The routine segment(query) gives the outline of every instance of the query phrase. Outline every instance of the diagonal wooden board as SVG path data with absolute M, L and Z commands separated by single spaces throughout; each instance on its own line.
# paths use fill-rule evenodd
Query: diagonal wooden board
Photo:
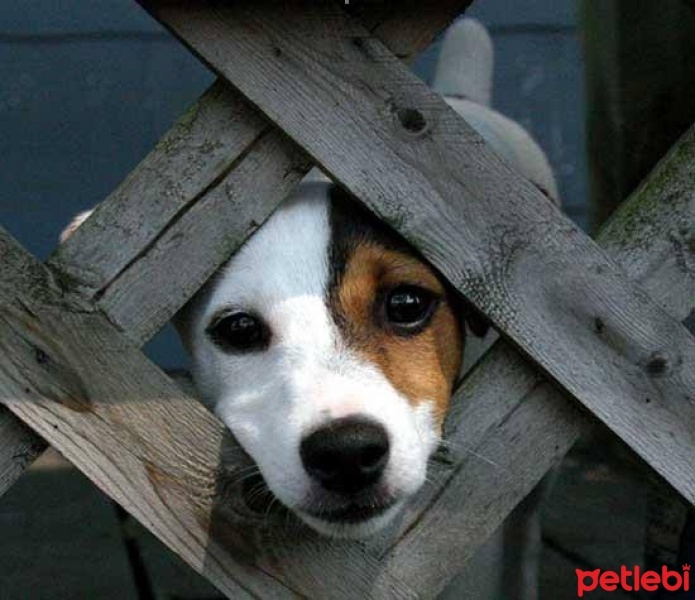
M 100 312 L 67 304 L 51 273 L 24 251 L 7 233 L 0 229 L 0 252 L 3 257 L 0 274 L 0 401 L 34 429 L 167 545 L 230 597 L 290 598 L 311 590 L 323 597 L 349 598 L 355 588 L 372 589 L 380 571 L 378 560 L 354 544 L 341 547 L 310 534 L 304 538 L 304 548 L 294 537 L 271 538 L 283 529 L 267 530 L 264 526 L 266 516 L 244 509 L 240 489 L 222 473 L 222 454 L 229 458 L 229 466 L 248 465 L 218 420 L 198 402 L 185 396 L 167 376 L 151 363 Z M 416 598 L 415 594 L 388 577 L 382 581 L 382 592 L 398 598 Z M 355 567 L 351 577 L 340 578 L 346 553 Z M 275 575 L 277 560 L 283 560 L 285 583 Z M 320 573 L 331 574 L 336 579 L 321 582 Z
M 161 0 L 141 0 L 142 4 L 217 72 L 224 76 L 335 178 L 413 244 L 524 353 L 613 430 L 692 503 L 695 499 L 695 374 L 695 341 L 685 328 L 654 303 L 590 239 L 546 201 L 542 194 L 491 153 L 473 130 L 362 27 L 331 1 L 298 2 L 282 6 L 272 2 L 178 5 Z
M 489 373 L 489 375 L 493 375 L 493 373 Z M 483 379 L 484 379 L 484 378 L 483 377 Z M 475 430 L 475 427 L 474 428 Z
M 592 419 L 558 394 L 539 374 L 530 372 L 506 342 L 498 342 L 458 390 L 459 402 L 450 416 L 452 429 L 446 438 L 455 444 L 461 444 L 461 465 L 443 492 L 429 503 L 428 508 L 396 546 L 384 553 L 385 567 L 390 575 L 408 583 L 420 593 L 436 593 L 456 574 L 486 536 L 531 489 L 556 456 L 591 425 Z M 639 283 L 661 307 L 695 333 L 695 252 L 691 244 L 695 235 L 695 129 L 693 125 L 648 178 L 622 206 L 598 235 L 597 241 L 634 281 Z M 521 411 L 543 401 L 543 407 L 532 408 L 533 416 L 526 422 L 508 410 L 513 398 L 518 398 L 517 405 Z M 467 456 L 466 447 L 496 464 L 486 465 L 473 455 Z M 484 435 L 479 431 L 487 425 L 490 429 Z M 505 435 L 505 429 L 518 435 Z
M 322 597 L 351 598 L 357 594 L 372 597 L 432 597 L 498 523 L 588 423 L 571 400 L 547 393 L 550 389 L 507 344 L 498 345 L 468 379 L 455 401 L 453 440 L 467 444 L 445 467 L 459 490 L 429 496 L 432 505 L 424 517 L 405 524 L 409 534 L 387 554 L 384 566 L 360 545 L 328 543 L 308 536 L 285 535 L 283 528 L 263 534 L 258 521 L 243 513 L 230 521 L 226 512 L 210 506 L 216 500 L 234 505 L 235 496 L 220 491 L 217 467 L 223 435 L 221 425 L 192 401 L 187 401 L 168 379 L 145 361 L 99 314 L 80 307 L 70 309 L 52 276 L 6 237 L 1 242 L 4 258 L 0 306 L 6 362 L 0 364 L 0 396 L 102 487 L 221 589 L 240 597 L 249 592 L 271 597 L 299 590 Z M 655 289 L 666 286 L 672 290 L 668 306 L 680 318 L 692 299 L 693 277 L 672 245 L 674 240 L 692 235 L 693 194 L 689 189 L 695 165 L 689 158 L 695 146 L 695 128 L 655 176 L 652 183 L 619 215 L 605 242 L 627 268 Z M 465 447 L 494 458 L 494 470 L 471 459 Z M 246 565 L 251 559 L 261 567 L 259 573 L 234 564 L 240 555 Z M 272 586 L 277 576 L 286 583 Z M 449 536 L 443 538 L 442 518 Z M 218 543 L 232 551 L 231 558 Z M 465 488 L 477 490 L 473 497 Z
M 59 247 L 48 262 L 75 301 L 92 300 L 136 343 L 142 344 L 165 323 L 266 217 L 310 167 L 305 154 L 275 130 L 224 81 L 218 81 L 196 102 L 125 181 L 99 207 L 89 220 L 64 244 Z M 375 2 L 350 8 L 384 43 L 405 60 L 411 60 L 469 4 L 471 0 L 446 0 L 417 20 L 427 2 L 423 0 L 409 0 L 396 15 L 383 3 Z M 0 496 L 46 447 L 41 439 L 0 406 Z M 239 206 L 237 198 L 252 196 L 257 202 Z

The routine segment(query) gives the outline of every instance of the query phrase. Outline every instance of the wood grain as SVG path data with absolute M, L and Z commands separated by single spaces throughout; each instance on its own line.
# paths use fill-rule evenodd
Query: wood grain
M 174 5 L 160 0 L 147 0 L 144 5 L 310 154 L 328 172 L 424 253 L 464 296 L 488 316 L 505 336 L 602 420 L 691 502 L 695 499 L 695 404 L 695 342 L 686 329 L 658 306 L 613 263 L 598 246 L 546 201 L 542 194 L 496 157 L 452 109 L 396 60 L 382 44 L 330 2 L 295 3 L 284 9 L 264 3 Z
M 144 160 L 73 235 L 53 253 L 48 263 L 74 302 L 101 301 L 101 308 L 135 343 L 142 344 L 166 322 L 281 201 L 309 166 L 304 152 L 288 145 L 284 134 L 276 131 L 224 81 L 218 81 L 191 107 Z M 423 14 L 424 0 L 406 1 L 406 11 L 395 14 L 380 2 L 354 8 L 370 29 L 405 60 L 412 60 L 433 38 L 470 4 L 470 0 L 446 0 L 434 10 L 429 7 L 416 28 L 413 15 Z M 0 448 L 0 496 L 44 448 L 42 440 L 0 406 L 0 430 L 9 432 Z M 239 198 L 250 198 L 254 201 L 240 206 Z M 398 25 L 407 17 L 408 26 Z
M 259 204 L 277 205 L 312 165 L 302 151 L 287 144 L 282 133 L 277 131 L 225 81 L 219 80 L 193 105 L 161 140 L 153 150 L 76 232 L 52 254 L 48 264 L 61 273 L 70 289 L 89 299 L 99 299 L 107 296 L 123 298 L 125 288 L 138 281 L 132 297 L 148 302 L 137 310 L 142 321 L 151 320 L 142 332 L 124 328 L 127 333 L 140 341 L 162 326 L 262 221 L 268 211 L 250 209 L 248 217 L 240 200 L 248 198 Z M 434 10 L 421 0 L 409 0 L 397 14 L 383 2 L 372 2 L 367 5 L 350 7 L 386 46 L 407 61 L 413 60 L 472 0 L 447 0 Z M 180 254 L 178 240 L 186 230 L 179 224 L 194 207 L 198 211 L 199 228 L 217 228 L 216 217 L 255 224 L 244 228 L 245 234 L 239 240 L 233 230 L 224 250 L 201 248 L 200 255 L 208 262 L 199 268 L 200 259 L 194 260 L 176 282 L 179 287 L 160 288 L 161 279 L 152 277 L 154 266 L 141 268 L 141 263 L 156 262 L 150 257 L 165 258 L 158 273 L 171 275 L 172 267 L 192 257 L 188 249 Z M 203 215 L 209 196 L 214 196 L 215 209 Z M 262 180 L 267 173 L 274 185 L 264 185 Z M 284 156 L 278 156 L 277 145 L 285 149 Z M 265 163 L 279 161 L 272 171 Z
M 29 257 L 7 233 L 0 229 L 0 250 L 4 258 L 0 280 L 0 401 L 36 431 L 189 564 L 230 597 L 283 598 L 301 596 L 304 592 L 327 598 L 352 598 L 355 587 L 396 598 L 416 598 L 415 594 L 385 573 L 381 577 L 378 559 L 354 543 L 333 543 L 306 529 L 284 512 L 253 511 L 245 502 L 242 477 L 250 463 L 220 422 L 195 400 L 185 396 L 176 384 L 153 364 L 99 312 L 68 305 L 59 291 L 53 294 L 45 283 L 52 275 Z M 39 287 L 34 290 L 12 285 L 16 281 L 34 281 Z M 355 570 L 346 577 L 342 576 L 346 558 Z
M 225 439 L 221 425 L 192 401 L 186 400 L 170 381 L 139 355 L 99 314 L 86 311 L 69 312 L 52 276 L 5 237 L 0 243 L 4 260 L 0 298 L 5 356 L 13 359 L 1 363 L 0 397 L 44 433 L 49 440 L 176 551 L 228 593 L 238 578 L 255 580 L 254 572 L 226 572 L 227 556 L 215 543 L 205 542 L 217 558 L 211 559 L 185 537 L 201 523 L 213 523 L 204 531 L 225 548 L 232 548 L 232 558 L 252 556 L 263 573 L 272 573 L 292 588 L 327 598 L 433 597 L 520 499 L 589 422 L 572 401 L 559 395 L 505 342 L 498 343 L 468 377 L 457 394 L 449 422 L 450 452 L 433 472 L 441 486 L 431 488 L 401 526 L 406 533 L 401 544 L 386 536 L 367 547 L 350 543 L 328 543 L 284 521 L 264 531 L 258 516 L 238 508 L 238 496 L 219 479 L 218 463 L 225 453 L 230 471 L 247 465 Z M 682 260 L 663 261 L 672 239 L 692 234 L 693 193 L 690 189 L 695 165 L 688 155 L 695 146 L 695 128 L 602 236 L 607 249 L 644 285 L 674 289 L 674 296 L 663 296 L 664 307 L 680 319 L 692 311 L 693 268 Z M 32 299 L 17 303 L 17 294 L 28 294 Z M 379 564 L 378 553 L 384 553 L 387 563 Z M 45 358 L 37 364 L 37 347 Z M 643 253 L 639 260 L 632 260 L 636 251 Z M 28 302 L 42 306 L 28 310 Z M 453 476 L 448 488 L 440 487 Z M 86 404 L 90 410 L 74 410 Z
M 540 479 L 576 438 L 591 427 L 592 417 L 556 390 L 527 365 L 508 343 L 499 340 L 457 390 L 455 405 L 448 419 L 452 458 L 447 459 L 457 470 L 442 493 L 437 488 L 420 498 L 419 504 L 427 506 L 426 513 L 416 508 L 407 523 L 406 534 L 399 543 L 382 551 L 391 575 L 411 584 L 420 594 L 436 594 L 461 568 L 465 562 L 519 501 L 529 493 Z M 695 159 L 695 125 L 678 143 L 600 232 L 597 241 L 631 278 L 652 294 L 659 305 L 676 319 L 685 322 L 695 314 L 695 254 L 691 245 L 695 235 Z
M 0 495 L 4 494 L 21 475 L 43 452 L 46 448 L 46 443 L 20 420 L 4 408 L 0 414 L 0 454 L 3 458 L 0 462 Z
M 208 538 L 207 527 L 216 485 L 215 458 L 222 444 L 223 429 L 200 404 L 188 400 L 168 378 L 145 359 L 100 313 L 85 311 L 69 312 L 60 294 L 50 294 L 44 283 L 51 275 L 29 257 L 4 231 L 0 231 L 0 248 L 3 258 L 0 292 L 0 399 L 10 410 L 32 426 L 106 492 L 195 567 L 203 571 L 224 590 L 245 598 L 272 592 L 277 586 L 265 576 L 249 576 L 249 571 L 218 550 Z M 34 293 L 25 294 L 27 285 L 13 285 L 16 280 L 38 283 Z
M 387 568 L 380 566 L 375 556 L 356 544 L 328 544 L 311 536 L 289 535 L 281 530 L 261 534 L 258 519 L 250 529 L 247 521 L 232 522 L 221 507 L 213 508 L 211 496 L 232 502 L 228 494 L 216 489 L 219 483 L 217 468 L 224 440 L 219 424 L 184 397 L 97 313 L 84 303 L 70 306 L 53 278 L 10 243 L 2 242 L 4 270 L 2 301 L 4 356 L 0 389 L 3 398 L 90 475 L 194 565 L 236 598 L 251 594 L 275 597 L 310 589 L 321 597 L 406 597 L 431 596 L 457 564 L 451 547 L 436 543 L 444 513 L 448 523 L 468 519 L 462 530 L 469 540 L 481 539 L 503 512 L 538 476 L 534 465 L 552 461 L 575 432 L 571 415 L 582 414 L 568 399 L 531 395 L 493 411 L 507 386 L 497 386 L 502 368 L 507 370 L 518 392 L 539 376 L 511 347 L 499 349 L 475 371 L 468 382 L 484 382 L 498 400 L 476 406 L 473 397 L 453 415 L 466 423 L 451 435 L 491 456 L 498 469 L 494 476 L 464 451 L 449 461 L 448 475 L 455 472 L 459 482 L 482 484 L 463 504 L 459 494 L 442 493 L 424 518 L 409 524 L 405 542 L 387 555 Z M 641 239 L 640 250 L 647 254 L 653 245 L 663 254 L 669 242 L 679 258 L 668 263 L 663 271 L 642 261 L 648 277 L 657 272 L 661 286 L 682 290 L 673 273 L 682 279 L 692 252 L 675 245 L 672 239 L 692 239 L 692 196 L 685 184 L 693 175 L 681 182 L 680 200 L 659 226 L 660 209 L 633 207 L 616 230 L 633 232 L 634 238 L 621 240 L 624 247 Z M 418 541 L 419 557 L 443 561 L 434 571 L 442 578 L 435 582 L 416 574 L 426 566 L 422 560 L 403 573 L 409 541 L 427 530 L 429 536 Z M 544 423 L 558 427 L 535 439 L 524 434 Z M 647 240 L 639 236 L 643 228 L 648 230 Z M 516 440 L 526 451 L 517 453 Z M 250 557 L 260 568 L 249 566 Z M 104 346 L 113 349 L 104 357 Z M 452 533 L 449 540 L 460 540 Z

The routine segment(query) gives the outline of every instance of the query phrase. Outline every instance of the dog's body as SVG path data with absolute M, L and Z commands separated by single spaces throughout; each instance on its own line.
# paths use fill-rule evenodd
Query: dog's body
M 464 307 L 432 267 L 394 233 L 328 180 L 316 176 L 305 181 L 190 302 L 175 321 L 192 358 L 194 378 L 202 400 L 221 418 L 255 462 L 273 495 L 317 531 L 332 536 L 359 537 L 381 528 L 425 482 L 428 460 L 438 443 L 452 391 L 461 370 L 466 334 L 462 316 Z M 516 124 L 481 104 L 474 89 L 464 97 L 449 98 L 449 103 L 469 121 L 498 152 L 551 197 L 556 197 L 555 183 L 545 157 L 526 132 Z M 459 27 L 466 41 L 481 35 L 477 25 Z M 83 214 L 66 231 L 65 237 L 86 218 Z M 463 55 L 458 70 L 470 68 Z M 482 82 L 490 86 L 490 72 Z

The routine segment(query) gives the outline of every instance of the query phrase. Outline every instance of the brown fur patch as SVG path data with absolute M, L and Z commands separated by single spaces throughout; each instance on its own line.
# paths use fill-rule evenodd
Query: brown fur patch
M 356 245 L 348 258 L 335 298 L 338 321 L 351 348 L 364 358 L 379 367 L 395 388 L 414 405 L 426 400 L 434 402 L 436 422 L 440 428 L 447 412 L 454 383 L 459 372 L 462 357 L 463 335 L 446 290 L 433 270 L 416 257 L 383 247 L 376 243 L 367 242 Z M 384 326 L 375 303 L 380 302 L 385 292 L 401 285 L 416 285 L 442 297 L 427 327 L 418 334 L 402 336 Z

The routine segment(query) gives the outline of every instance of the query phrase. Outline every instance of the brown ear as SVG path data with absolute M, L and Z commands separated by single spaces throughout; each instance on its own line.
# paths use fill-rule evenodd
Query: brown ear
M 90 209 L 92 210 L 85 211 L 76 215 L 67 227 L 61 232 L 60 237 L 60 243 L 65 242 L 77 229 L 92 213 L 94 209 Z

